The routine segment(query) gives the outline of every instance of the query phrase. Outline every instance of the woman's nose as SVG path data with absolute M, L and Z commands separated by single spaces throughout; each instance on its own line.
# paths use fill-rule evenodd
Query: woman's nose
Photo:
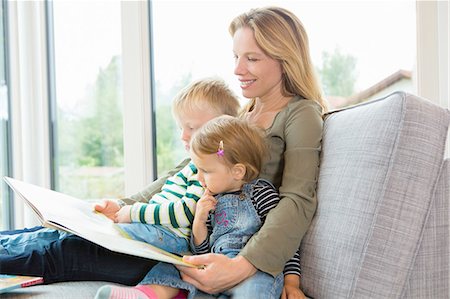
M 235 63 L 234 72 L 235 75 L 241 75 L 245 74 L 246 70 L 244 63 L 242 63 L 240 59 L 236 59 Z

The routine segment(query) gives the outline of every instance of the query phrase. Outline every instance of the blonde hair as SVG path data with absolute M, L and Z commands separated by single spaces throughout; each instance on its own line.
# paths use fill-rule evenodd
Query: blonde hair
M 306 99 L 317 101 L 322 107 L 325 112 L 328 106 L 322 96 L 322 92 L 316 76 L 309 52 L 309 43 L 307 34 L 301 22 L 295 14 L 283 8 L 277 7 L 266 7 L 253 9 L 234 18 L 229 27 L 229 32 L 233 36 L 238 29 L 245 27 L 249 28 L 253 31 L 257 44 L 268 56 L 279 61 L 283 70 L 283 85 L 282 92 L 284 96 L 291 96 L 298 95 Z M 248 106 L 253 106 L 254 100 Z
M 200 155 L 217 154 L 221 141 L 223 144 L 223 156 L 219 156 L 227 164 L 231 166 L 241 162 L 246 168 L 246 173 L 243 180 L 247 182 L 255 179 L 259 176 L 264 159 L 267 153 L 267 147 L 263 131 L 259 128 L 250 124 L 245 120 L 234 117 L 226 116 L 220 116 L 209 121 L 198 130 L 191 139 L 191 149 L 196 156 Z
M 182 113 L 187 113 L 184 111 L 189 111 L 203 109 L 209 109 L 213 112 L 217 113 L 217 115 L 227 115 L 236 116 L 240 108 L 238 98 L 235 94 L 222 79 L 212 77 L 208 77 L 192 82 L 180 91 L 175 97 L 172 107 L 172 111 L 175 116 L 178 116 Z

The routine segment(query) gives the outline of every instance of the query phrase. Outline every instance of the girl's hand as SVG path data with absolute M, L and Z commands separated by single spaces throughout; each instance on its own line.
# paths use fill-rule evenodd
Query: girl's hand
M 201 223 L 206 223 L 206 222 L 208 218 L 209 212 L 214 210 L 217 204 L 217 201 L 208 189 L 205 189 L 205 192 L 197 203 L 196 207 L 195 220 L 200 222 Z
M 103 200 L 103 202 L 102 203 L 98 203 L 94 205 L 94 210 L 103 214 L 109 218 L 114 221 L 116 213 L 120 210 L 120 206 L 115 200 L 111 200 L 107 199 L 108 200 Z
M 118 223 L 130 223 L 131 221 L 130 213 L 132 205 L 127 205 L 123 207 L 115 214 L 115 217 L 114 221 Z
M 302 291 L 300 289 L 300 277 L 296 275 L 292 274 L 287 274 L 289 275 L 285 275 L 284 285 L 281 297 L 281 299 L 305 299 L 306 297 Z

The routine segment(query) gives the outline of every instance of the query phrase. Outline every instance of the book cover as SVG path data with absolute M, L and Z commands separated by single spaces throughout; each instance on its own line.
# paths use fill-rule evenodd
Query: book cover
M 35 213 L 41 222 L 43 226 L 56 229 L 67 231 L 106 248 L 113 251 L 189 267 L 199 267 L 194 265 L 184 262 L 181 257 L 175 254 L 165 251 L 150 244 L 132 239 L 125 234 L 116 223 L 101 213 L 94 211 L 92 203 L 58 192 L 8 177 L 3 177 L 7 183 L 27 204 Z
M 0 294 L 3 293 L 19 288 L 27 287 L 30 286 L 43 283 L 43 278 L 41 277 L 22 276 L 12 275 L 8 275 L 0 274 Z

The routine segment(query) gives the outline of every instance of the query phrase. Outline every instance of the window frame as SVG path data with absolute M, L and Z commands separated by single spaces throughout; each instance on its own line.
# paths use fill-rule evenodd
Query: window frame
M 7 88 L 7 92 L 6 96 L 8 120 L 7 119 L 5 137 L 6 147 L 2 151 L 2 156 L 5 172 L 3 175 L 11 176 L 12 164 L 13 154 L 12 156 L 11 135 L 11 104 L 9 87 L 10 83 L 9 50 L 7 46 L 9 43 L 8 16 L 8 1 L 3 0 L 1 3 L 3 16 L 2 17 L 3 34 L 4 46 L 4 62 L 5 84 Z M 9 229 L 14 226 L 13 220 L 14 204 L 12 192 L 9 189 L 3 180 L 1 189 L 3 201 L 3 205 L 1 213 L 2 219 L 2 227 Z

